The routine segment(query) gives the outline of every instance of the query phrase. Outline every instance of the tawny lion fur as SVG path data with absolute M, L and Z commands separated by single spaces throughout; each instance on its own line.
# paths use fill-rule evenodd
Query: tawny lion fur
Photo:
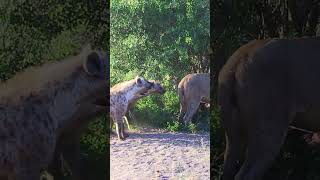
M 208 104 L 210 103 L 210 74 L 208 73 L 199 73 L 195 74 L 189 74 L 184 77 L 180 82 L 178 86 L 178 93 L 180 101 L 180 118 L 182 118 L 184 123 L 186 124 L 191 121 L 191 120 L 193 116 L 196 112 L 201 102 Z

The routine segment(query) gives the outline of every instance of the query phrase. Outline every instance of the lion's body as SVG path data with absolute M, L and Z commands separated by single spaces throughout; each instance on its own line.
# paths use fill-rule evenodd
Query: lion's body
M 180 82 L 178 86 L 178 93 L 180 101 L 180 118 L 184 117 L 183 118 L 183 121 L 186 123 L 190 122 L 193 116 L 196 112 L 201 102 L 208 104 L 210 103 L 210 74 L 206 73 L 199 73 L 195 74 L 189 74 L 184 77 Z

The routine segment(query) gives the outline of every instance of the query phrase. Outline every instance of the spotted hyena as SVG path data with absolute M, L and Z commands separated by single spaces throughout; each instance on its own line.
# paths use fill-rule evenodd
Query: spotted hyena
M 82 180 L 83 178 L 79 160 L 79 148 L 80 136 L 87 123 L 94 117 L 106 111 L 106 92 L 107 84 L 106 79 L 107 63 L 103 54 L 92 50 L 87 46 L 78 56 L 71 56 L 65 60 L 56 62 L 50 62 L 38 67 L 27 68 L 24 72 L 19 73 L 12 78 L 5 82 L 0 83 L 0 135 L 1 139 L 0 144 L 0 174 L 10 179 L 21 180 L 35 180 L 40 178 L 40 172 L 46 169 L 58 155 L 64 156 L 69 165 L 72 172 L 73 179 Z
M 148 81 L 141 77 L 137 76 L 136 78 L 129 81 L 127 81 L 117 84 L 110 89 L 110 115 L 112 119 L 116 125 L 116 129 L 117 135 L 120 140 L 124 140 L 124 139 L 129 136 L 125 133 L 124 128 L 123 118 L 127 112 L 130 103 L 131 103 L 144 96 L 147 91 L 152 87 L 152 83 Z
M 161 94 L 161 95 L 165 93 L 165 90 L 162 85 L 158 82 L 154 80 L 149 80 L 150 83 L 152 83 L 151 87 L 145 92 L 139 95 L 140 96 L 136 96 L 130 101 L 129 108 L 129 109 L 140 99 L 144 97 L 148 96 L 152 94 Z

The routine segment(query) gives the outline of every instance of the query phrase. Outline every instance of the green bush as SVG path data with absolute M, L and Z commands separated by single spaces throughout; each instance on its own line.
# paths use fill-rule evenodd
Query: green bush
M 192 133 L 196 133 L 197 131 L 197 127 L 194 123 L 190 123 L 188 124 L 188 128 Z
M 167 125 L 166 129 L 172 132 L 176 132 L 181 130 L 182 128 L 182 124 L 178 121 L 173 121 L 172 123 L 168 122 L 167 121 Z

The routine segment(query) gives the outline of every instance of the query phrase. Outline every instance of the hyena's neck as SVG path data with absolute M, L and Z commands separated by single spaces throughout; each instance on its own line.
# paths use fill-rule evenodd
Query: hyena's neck
M 79 89 L 83 89 L 83 88 L 79 86 L 85 86 L 85 84 L 89 82 L 87 82 L 81 78 L 79 77 L 72 76 L 62 82 L 59 82 L 55 87 L 51 94 L 52 94 L 51 106 L 50 107 L 49 112 L 52 117 L 58 121 L 58 125 L 59 129 L 62 129 L 70 124 L 75 120 L 78 118 L 79 110 L 80 109 L 84 106 L 80 103 L 82 94 L 82 93 L 77 91 L 79 91 Z
M 128 109 L 132 108 L 136 103 L 138 100 L 142 98 L 143 97 L 140 97 L 136 96 L 136 97 L 131 99 L 128 103 Z
M 138 92 L 142 89 L 136 86 L 132 86 L 134 87 L 131 87 L 131 89 L 127 89 L 129 90 L 125 93 L 126 98 L 128 101 L 129 102 L 137 98 L 138 98 Z
M 139 91 L 141 91 L 141 87 L 138 87 L 135 82 L 135 80 L 131 80 L 129 81 L 128 81 L 117 84 L 110 89 L 111 96 L 112 95 L 124 95 L 126 100 L 129 102 L 133 99 L 135 99 Z

